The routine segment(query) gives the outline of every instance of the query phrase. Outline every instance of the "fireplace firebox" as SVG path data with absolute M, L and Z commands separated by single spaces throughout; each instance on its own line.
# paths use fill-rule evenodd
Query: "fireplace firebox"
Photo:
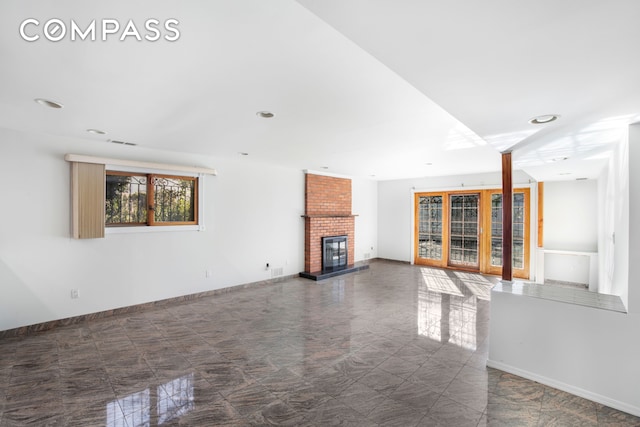
M 340 236 L 322 237 L 322 269 L 324 272 L 328 272 L 346 268 L 348 263 L 348 236 L 344 235 Z

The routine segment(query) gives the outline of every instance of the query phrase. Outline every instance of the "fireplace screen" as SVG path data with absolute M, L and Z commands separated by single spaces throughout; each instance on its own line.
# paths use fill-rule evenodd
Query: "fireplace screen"
M 323 271 L 343 268 L 347 266 L 347 236 L 335 236 L 331 237 L 322 237 L 323 252 L 322 267 Z

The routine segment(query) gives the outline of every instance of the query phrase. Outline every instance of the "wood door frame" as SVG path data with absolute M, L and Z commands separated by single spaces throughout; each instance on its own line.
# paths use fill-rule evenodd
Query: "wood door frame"
M 414 263 L 420 265 L 447 268 L 449 246 L 448 241 L 445 237 L 448 236 L 448 230 L 445 234 L 445 227 L 449 227 L 449 215 L 447 207 L 449 203 L 449 195 L 445 192 L 422 192 L 414 194 Z M 440 260 L 421 258 L 418 256 L 419 252 L 419 197 L 429 197 L 431 196 L 442 196 L 442 228 L 442 256 Z
M 501 275 L 502 267 L 491 267 L 491 195 L 502 192 L 500 188 L 493 189 L 480 189 L 419 192 L 414 193 L 414 264 L 474 272 L 478 272 L 484 274 Z M 450 195 L 479 194 L 478 225 L 479 247 L 479 268 L 467 268 L 449 263 L 450 219 Z M 419 197 L 442 196 L 442 258 L 438 260 L 419 258 Z M 530 272 L 530 242 L 531 200 L 529 187 L 516 187 L 513 192 L 524 193 L 525 197 L 524 242 L 524 269 L 513 269 L 513 277 L 528 279 Z
M 483 223 L 483 230 L 487 230 L 486 239 L 483 235 L 482 244 L 483 245 L 482 252 L 486 255 L 482 259 L 483 264 L 480 271 L 487 274 L 498 275 L 502 275 L 502 267 L 491 266 L 491 195 L 496 194 L 501 194 L 501 189 L 489 190 L 485 190 L 485 194 L 483 210 L 486 210 L 487 214 Z M 524 224 L 524 269 L 512 268 L 513 278 L 529 279 L 530 259 L 530 188 L 526 187 L 513 188 L 513 193 L 524 193 L 524 207 L 525 211 Z
M 450 196 L 471 195 L 478 195 L 478 201 L 477 235 L 478 241 L 478 260 L 477 267 L 473 266 L 460 265 L 451 263 L 449 257 L 450 253 L 447 250 L 446 267 L 458 270 L 473 272 L 481 272 L 482 264 L 482 241 L 483 237 L 481 232 L 483 221 L 483 190 L 457 190 L 447 192 L 447 209 L 448 217 L 450 217 L 450 213 L 451 207 L 449 203 Z M 447 227 L 447 232 L 446 236 L 447 240 L 447 245 L 448 247 L 451 237 L 451 224 L 448 220 Z

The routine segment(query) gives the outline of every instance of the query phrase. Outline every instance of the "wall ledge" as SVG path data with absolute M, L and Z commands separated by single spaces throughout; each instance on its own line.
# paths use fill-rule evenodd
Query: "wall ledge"
M 534 283 L 516 281 L 511 283 L 501 282 L 495 285 L 491 292 L 514 294 L 513 295 L 544 299 L 558 302 L 583 306 L 598 309 L 622 313 L 626 314 L 627 311 L 620 297 L 615 295 L 602 294 L 586 290 L 569 288 L 559 286 L 538 284 Z

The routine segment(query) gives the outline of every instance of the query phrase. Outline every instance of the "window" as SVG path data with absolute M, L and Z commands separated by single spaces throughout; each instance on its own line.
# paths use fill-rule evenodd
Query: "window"
M 165 231 L 204 231 L 205 227 L 202 220 L 204 216 L 204 176 L 209 175 L 217 175 L 215 169 L 195 166 L 186 166 L 97 157 L 73 154 L 66 154 L 64 158 L 71 163 L 72 204 L 71 208 L 72 220 L 72 236 L 77 239 L 104 238 L 106 234 Z
M 124 172 L 106 171 L 105 225 L 109 227 L 124 226 L 194 225 L 198 223 L 197 213 L 198 209 L 198 179 L 193 177 L 152 174 L 140 174 Z

